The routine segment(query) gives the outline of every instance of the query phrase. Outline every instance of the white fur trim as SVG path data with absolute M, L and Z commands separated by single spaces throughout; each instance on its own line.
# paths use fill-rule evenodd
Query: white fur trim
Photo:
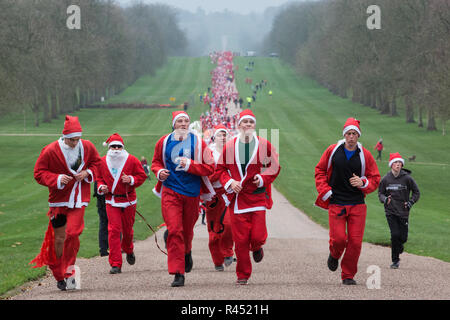
M 332 194 L 332 190 L 330 190 L 322 197 L 322 201 L 326 201 Z
M 224 188 L 228 193 L 232 193 L 233 192 L 231 188 L 230 188 L 230 186 L 233 181 L 235 181 L 234 179 L 230 179 L 225 185 Z M 229 187 L 230 189 L 229 191 Z
M 187 120 L 190 120 L 190 118 L 188 114 L 186 113 L 181 113 L 177 115 L 176 115 L 173 120 L 172 125 L 173 126 L 174 126 L 177 119 L 181 117 L 185 117 L 189 119 Z
M 74 132 L 66 135 L 62 134 L 64 135 L 61 137 L 65 138 L 69 138 L 80 137 L 82 136 L 82 132 Z
M 161 169 L 157 172 L 156 176 L 158 180 L 162 182 L 164 180 L 161 180 L 159 176 L 161 172 L 162 171 L 167 169 Z
M 60 174 L 57 179 L 57 188 L 60 190 L 64 189 L 65 185 L 61 184 L 61 182 L 62 174 Z
M 162 192 L 161 190 L 161 192 L 157 192 L 155 188 L 153 188 L 152 191 L 157 197 L 161 198 Z
M 129 176 L 131 180 L 130 185 L 131 186 L 133 186 L 135 182 L 135 181 L 134 177 L 130 175 L 131 176 Z
M 83 180 L 88 183 L 92 183 L 94 180 L 93 173 L 90 169 L 86 169 L 86 171 L 87 171 L 89 175 L 88 177 Z M 90 175 L 90 180 L 88 179 L 89 177 Z
M 104 195 L 104 193 L 100 191 L 100 190 L 102 186 L 107 186 L 105 185 L 100 185 L 99 187 L 98 185 L 97 193 L 100 195 Z
M 346 127 L 343 130 L 343 136 L 344 136 L 346 132 L 353 129 L 354 130 L 358 132 L 359 136 L 361 136 L 361 132 L 359 128 L 357 126 L 353 125 L 350 125 Z
M 187 172 L 188 172 L 189 166 L 190 168 L 191 160 L 192 159 L 187 158 L 187 162 L 185 168 L 184 166 L 184 171 Z
M 244 116 L 243 117 L 239 119 L 238 124 L 239 125 L 242 120 L 245 119 L 253 119 L 256 125 L 256 118 L 250 115 L 246 115 Z
M 257 177 L 258 177 L 259 181 L 258 188 L 259 188 L 263 187 L 264 183 L 264 181 L 261 175 L 259 174 L 254 175 Z
M 363 186 L 360 187 L 360 189 L 362 189 L 367 188 L 367 187 L 369 184 L 369 179 L 368 181 L 367 177 L 363 176 L 362 178 L 361 176 L 361 179 L 366 181 L 365 184 L 363 180 Z
M 404 164 L 404 159 L 402 158 L 395 158 L 390 161 L 389 162 L 389 167 L 391 167 L 394 162 L 398 161 L 402 162 L 403 166 Z

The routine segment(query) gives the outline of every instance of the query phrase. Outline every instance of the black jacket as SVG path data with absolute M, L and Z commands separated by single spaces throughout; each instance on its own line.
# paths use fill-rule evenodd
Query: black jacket
M 390 215 L 390 214 L 404 217 L 408 217 L 411 206 L 418 201 L 420 197 L 420 193 L 417 185 L 413 178 L 410 175 L 411 171 L 406 169 L 402 169 L 397 177 L 394 176 L 391 170 L 384 176 L 380 182 L 378 194 L 380 202 L 384 203 L 386 215 Z M 387 199 L 390 194 L 392 200 L 388 206 Z M 405 202 L 409 204 L 405 207 Z

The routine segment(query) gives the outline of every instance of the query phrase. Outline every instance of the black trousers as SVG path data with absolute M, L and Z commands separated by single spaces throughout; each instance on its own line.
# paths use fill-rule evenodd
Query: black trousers
M 104 254 L 108 252 L 109 245 L 108 244 L 108 220 L 107 216 L 106 207 L 98 207 L 99 223 L 99 231 L 98 235 L 100 252 L 102 254 Z
M 402 217 L 395 215 L 389 214 L 391 215 L 386 215 L 387 221 L 388 222 L 391 234 L 391 248 L 392 262 L 396 263 L 400 260 L 399 256 L 403 251 L 404 245 L 407 241 L 408 235 L 408 228 L 409 226 L 408 221 L 408 217 Z

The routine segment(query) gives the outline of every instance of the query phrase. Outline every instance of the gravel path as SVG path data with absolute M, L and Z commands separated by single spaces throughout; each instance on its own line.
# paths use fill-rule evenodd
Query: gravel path
M 433 258 L 418 256 L 406 253 L 402 254 L 400 269 L 390 270 L 390 248 L 364 243 L 359 263 L 359 270 L 355 278 L 357 286 L 343 286 L 340 280 L 340 268 L 335 272 L 329 271 L 326 264 L 328 253 L 328 231 L 310 220 L 307 216 L 291 205 L 281 194 L 273 190 L 274 206 L 267 214 L 269 237 L 265 246 L 265 255 L 263 261 L 258 264 L 253 263 L 253 273 L 248 286 L 236 286 L 235 262 L 223 272 L 215 272 L 208 248 L 206 226 L 201 224 L 199 220 L 196 226 L 193 247 L 194 268 L 186 277 L 185 287 L 171 288 L 172 276 L 167 273 L 166 258 L 157 248 L 153 237 L 135 243 L 136 262 L 135 266 L 129 266 L 124 259 L 122 274 L 110 276 L 107 256 L 88 259 L 78 259 L 77 264 L 81 271 L 81 290 L 61 292 L 57 289 L 55 280 L 49 275 L 39 281 L 32 282 L 23 287 L 23 292 L 10 298 L 33 300 L 86 299 L 155 300 L 203 300 L 207 299 L 222 300 L 228 299 L 241 300 L 266 300 L 356 299 L 450 299 L 450 264 Z M 370 265 L 378 266 L 381 278 L 380 289 L 367 289 L 366 280 L 373 275 L 366 272 Z M 157 233 L 158 241 L 162 242 L 162 230 Z

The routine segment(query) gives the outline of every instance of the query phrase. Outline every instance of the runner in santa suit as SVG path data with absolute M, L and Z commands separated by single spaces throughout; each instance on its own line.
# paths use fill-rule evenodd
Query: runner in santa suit
M 156 144 L 151 169 L 159 181 L 153 192 L 161 198 L 162 215 L 168 231 L 167 243 L 168 263 L 168 272 L 175 276 L 172 287 L 184 286 L 184 274 L 191 271 L 193 264 L 191 252 L 194 226 L 198 218 L 200 196 L 202 192 L 202 200 L 207 201 L 211 200 L 214 194 L 214 190 L 207 177 L 214 172 L 214 161 L 210 150 L 202 139 L 188 130 L 190 122 L 188 114 L 183 111 L 172 112 L 172 124 L 174 131 L 160 138 Z
M 267 239 L 266 217 L 265 219 L 266 209 L 272 208 L 271 185 L 278 175 L 280 170 L 277 153 L 271 143 L 265 139 L 258 137 L 255 132 L 256 118 L 250 109 L 240 112 L 238 125 L 239 135 L 226 143 L 216 169 L 220 175 L 220 181 L 226 191 L 230 202 L 229 206 L 233 239 L 235 243 L 235 251 L 237 259 L 236 271 L 237 275 L 237 284 L 246 285 L 251 275 L 252 267 L 249 252 L 253 251 L 254 262 L 260 262 L 264 254 L 262 247 Z
M 135 265 L 135 258 L 133 242 L 133 226 L 135 221 L 136 205 L 137 199 L 135 189 L 144 183 L 147 177 L 139 160 L 124 149 L 124 143 L 122 138 L 119 134 L 115 133 L 106 140 L 104 145 L 108 145 L 109 150 L 106 155 L 102 159 L 102 164 L 99 169 L 96 177 L 98 189 L 98 194 L 105 195 L 106 209 L 108 217 L 108 239 L 110 250 L 109 257 L 109 261 L 111 268 L 110 273 L 113 274 L 121 273 L 122 261 L 122 249 L 126 254 L 126 260 L 131 265 Z
M 82 131 L 78 118 L 66 115 L 62 137 L 43 148 L 37 160 L 34 170 L 34 178 L 40 184 L 48 187 L 49 193 L 48 203 L 49 207 L 48 215 L 50 220 L 40 252 L 29 264 L 35 264 L 34 268 L 48 265 L 57 281 L 57 287 L 62 290 L 66 290 L 66 278 L 73 276 L 68 268 L 75 265 L 76 257 L 80 246 L 79 237 L 84 227 L 84 211 L 90 200 L 90 185 L 94 180 L 95 168 L 100 165 L 101 159 L 95 147 L 90 141 L 81 139 Z
M 215 266 L 215 270 L 220 271 L 224 271 L 224 265 L 227 267 L 231 265 L 233 261 L 233 242 L 230 219 L 230 214 L 227 207 L 225 199 L 223 197 L 225 191 L 220 183 L 220 177 L 216 172 L 209 177 L 216 194 L 212 200 L 206 204 L 206 215 L 209 238 L 209 248 L 213 262 Z M 229 133 L 225 126 L 219 125 L 214 128 L 214 143 L 208 146 L 212 151 L 215 163 L 218 162 L 224 146 L 230 137 Z
M 364 231 L 367 208 L 364 200 L 366 195 L 377 190 L 380 180 L 380 175 L 375 161 L 371 153 L 358 142 L 361 133 L 359 121 L 353 118 L 348 118 L 343 129 L 344 138 L 326 149 L 315 169 L 315 181 L 317 190 L 319 194 L 314 204 L 329 211 L 329 246 L 330 252 L 327 263 L 330 270 L 335 271 L 338 266 L 340 257 L 344 254 L 341 264 L 342 271 L 341 276 L 344 285 L 356 285 L 354 277 L 357 272 L 357 265 L 360 255 Z

